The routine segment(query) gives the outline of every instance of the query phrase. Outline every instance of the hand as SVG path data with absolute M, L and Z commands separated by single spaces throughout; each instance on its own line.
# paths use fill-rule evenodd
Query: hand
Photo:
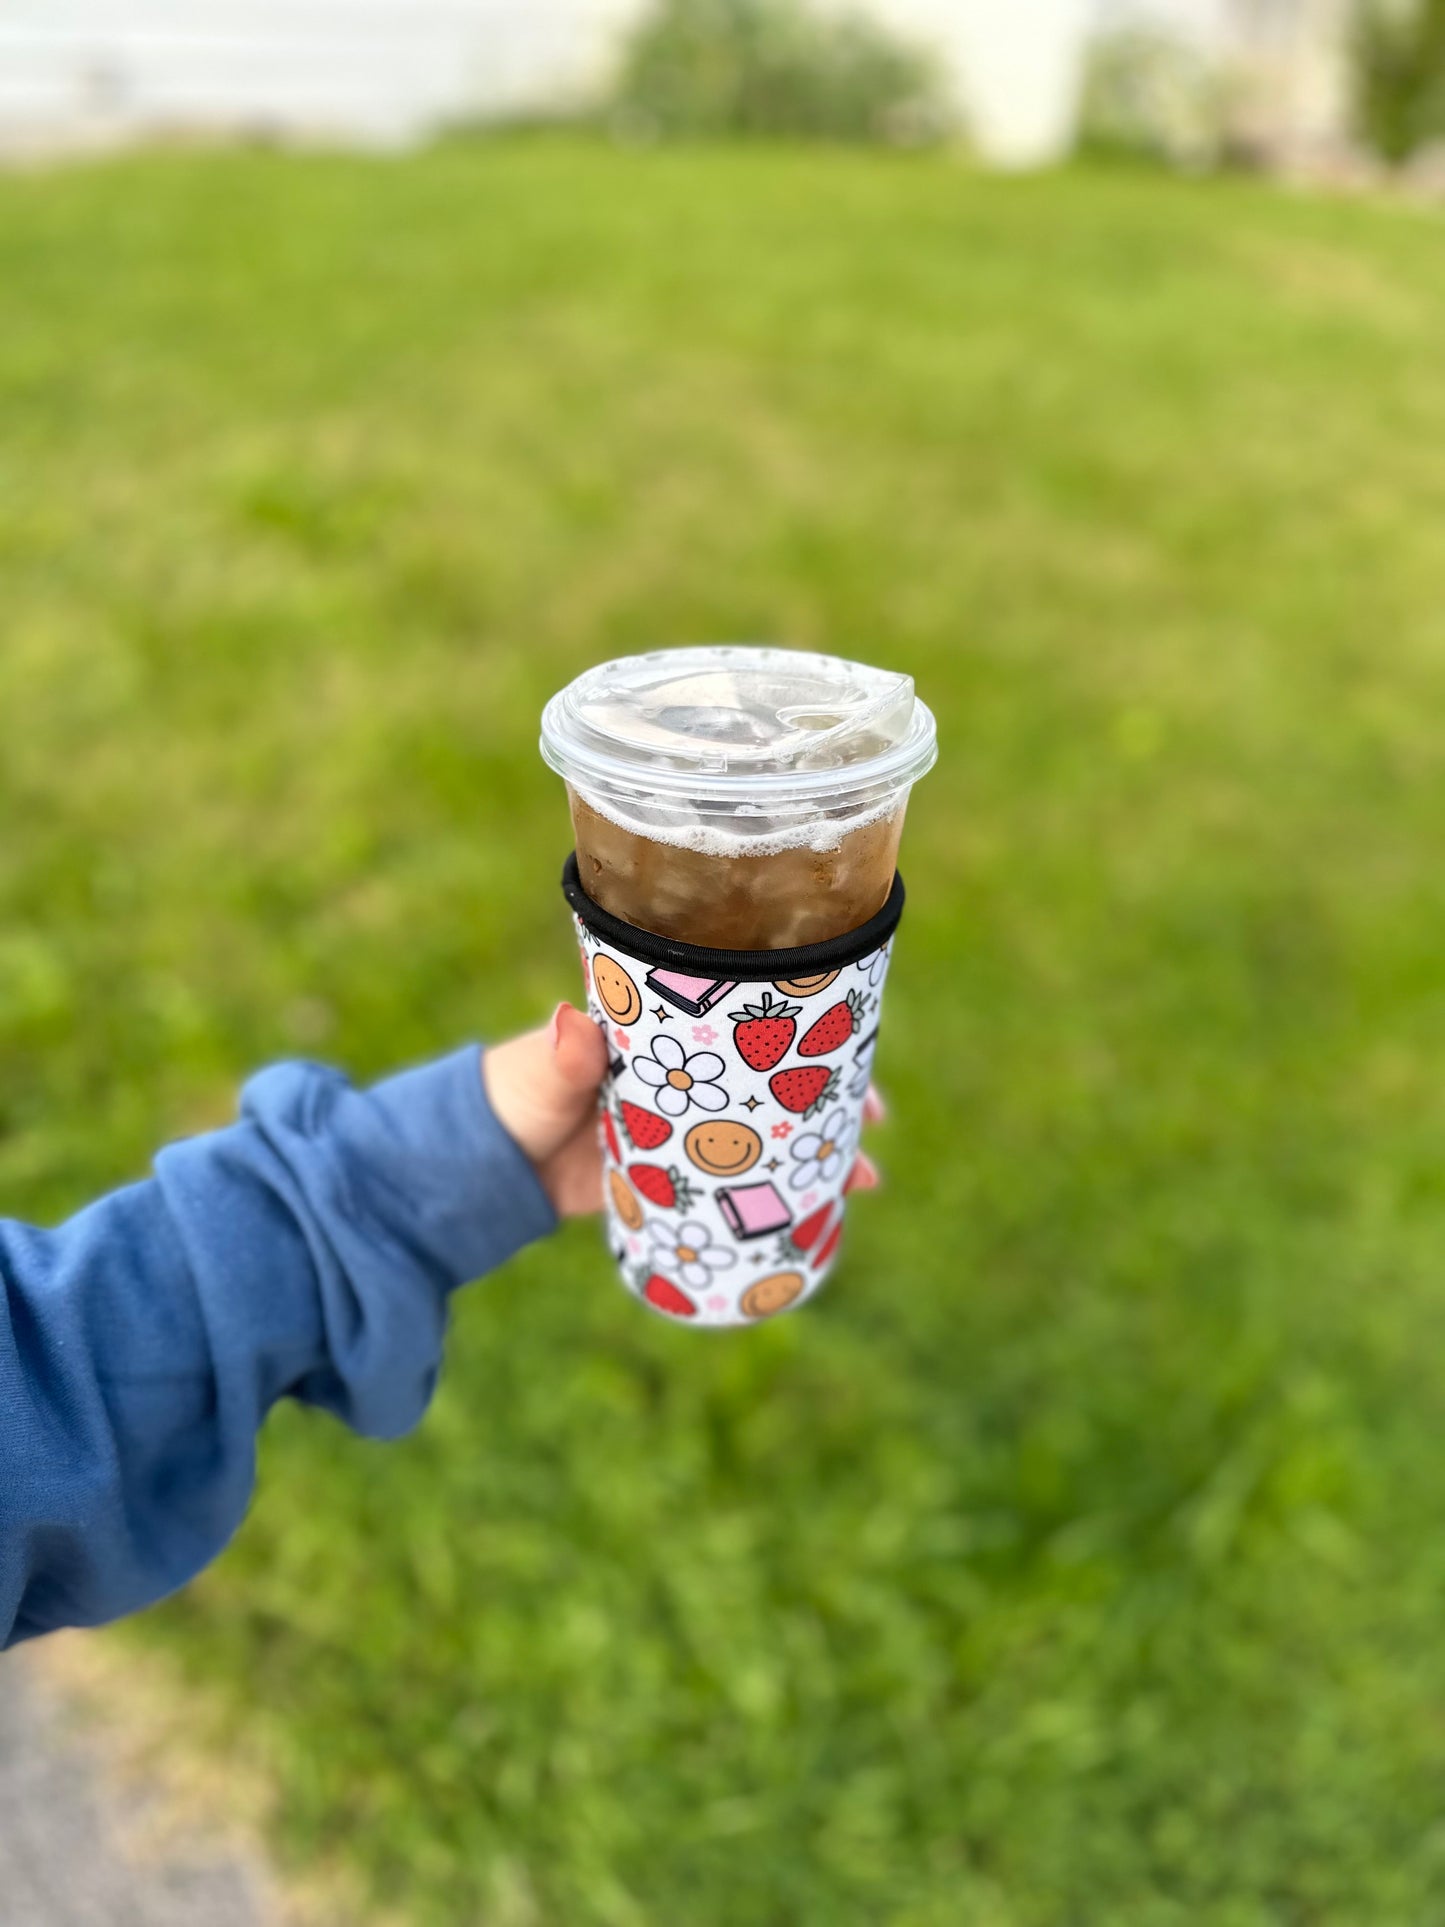
M 598 1094 L 608 1066 L 608 1050 L 601 1031 L 586 1015 L 563 1002 L 548 1025 L 489 1048 L 482 1056 L 481 1075 L 493 1113 L 529 1158 L 559 1217 L 596 1213 L 602 1206 L 602 1156 L 597 1125 Z M 860 1155 L 848 1180 L 847 1190 L 876 1188 L 880 1177 L 870 1158 Z M 870 1087 L 864 1106 L 864 1122 L 880 1121 L 885 1110 L 876 1090 Z
M 601 1031 L 587 1016 L 563 1002 L 549 1024 L 485 1050 L 480 1074 L 493 1112 L 532 1163 L 559 1217 L 596 1212 L 602 1205 L 602 1165 L 597 1119 L 599 1089 L 608 1068 L 608 1050 Z

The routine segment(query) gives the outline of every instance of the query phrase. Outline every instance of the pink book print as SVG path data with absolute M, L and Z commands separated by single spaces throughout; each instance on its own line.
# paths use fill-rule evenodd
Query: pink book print
M 671 970 L 653 969 L 645 978 L 648 986 L 688 1015 L 699 1018 L 738 987 L 736 983 L 705 978 Z
M 718 1208 L 736 1238 L 746 1240 L 761 1237 L 785 1228 L 792 1220 L 792 1213 L 772 1182 L 765 1181 L 718 1191 L 715 1195 Z

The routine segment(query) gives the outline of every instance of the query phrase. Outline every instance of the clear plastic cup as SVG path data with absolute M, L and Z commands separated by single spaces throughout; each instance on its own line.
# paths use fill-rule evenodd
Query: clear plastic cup
M 866 924 L 889 898 L 910 789 L 936 760 L 936 725 L 910 677 L 830 656 L 765 647 L 715 646 L 663 651 L 609 662 L 586 672 L 549 702 L 543 718 L 541 754 L 568 784 L 581 884 L 595 904 L 636 928 L 693 945 L 738 951 L 792 948 L 839 937 Z

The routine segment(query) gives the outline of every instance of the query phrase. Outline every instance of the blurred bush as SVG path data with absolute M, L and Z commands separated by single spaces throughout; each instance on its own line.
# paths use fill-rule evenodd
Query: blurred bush
M 635 138 L 781 136 L 840 141 L 921 144 L 940 139 L 952 122 L 941 64 L 929 53 L 862 15 L 824 16 L 799 0 L 661 0 L 627 42 L 613 100 L 614 123 Z
M 1354 37 L 1355 89 L 1360 130 L 1371 145 L 1390 161 L 1403 161 L 1427 146 L 1445 140 L 1445 0 L 1366 0 L 1357 21 Z
M 1173 166 L 1202 167 L 1218 163 L 1226 146 L 1227 106 L 1222 79 L 1199 54 L 1170 34 L 1143 28 L 1127 28 L 1101 35 L 1090 45 L 1080 113 L 1080 148 L 1093 157 L 1149 160 Z

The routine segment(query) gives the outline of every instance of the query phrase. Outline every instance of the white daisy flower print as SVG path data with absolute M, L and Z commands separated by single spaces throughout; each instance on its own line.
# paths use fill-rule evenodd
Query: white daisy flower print
M 698 1221 L 689 1221 L 673 1226 L 654 1221 L 650 1228 L 653 1261 L 684 1286 L 696 1292 L 704 1291 L 713 1282 L 714 1274 L 732 1267 L 737 1261 L 737 1254 L 732 1249 L 715 1242 L 707 1225 Z
M 884 945 L 873 957 L 867 968 L 867 980 L 871 988 L 876 990 L 882 982 L 886 974 L 890 955 L 891 945 Z
M 846 1107 L 840 1106 L 830 1113 L 819 1129 L 802 1134 L 789 1147 L 795 1163 L 789 1180 L 792 1190 L 802 1190 L 811 1185 L 830 1185 L 845 1173 L 852 1161 L 858 1132 L 858 1123 Z
M 667 1117 L 681 1118 L 692 1105 L 711 1113 L 721 1113 L 729 1100 L 717 1081 L 726 1069 L 722 1056 L 710 1051 L 688 1053 L 675 1037 L 664 1034 L 654 1039 L 651 1054 L 634 1056 L 631 1067 L 640 1081 L 654 1090 L 657 1110 Z

